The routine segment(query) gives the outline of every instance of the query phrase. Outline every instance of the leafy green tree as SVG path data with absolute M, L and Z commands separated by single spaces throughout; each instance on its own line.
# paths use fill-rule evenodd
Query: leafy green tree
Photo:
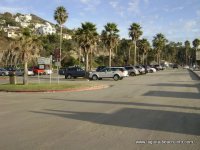
M 167 42 L 167 40 L 163 34 L 160 33 L 155 36 L 154 37 L 153 41 L 152 41 L 154 49 L 156 50 L 157 54 L 157 63 L 160 64 L 160 58 L 161 54 L 165 47 Z
M 185 62 L 187 66 L 188 64 L 188 54 L 190 47 L 190 43 L 187 39 L 184 44 L 185 44 Z
M 119 34 L 118 36 L 119 29 L 117 28 L 117 24 L 113 23 L 108 23 L 103 27 L 106 28 L 102 31 L 101 35 L 101 39 L 102 41 L 109 50 L 109 66 L 111 66 L 112 56 L 112 51 L 115 46 L 116 48 L 117 42 L 118 44 Z
M 194 61 L 196 64 L 196 52 L 198 49 L 200 45 L 200 40 L 199 39 L 195 39 L 192 43 L 193 43 L 193 46 L 195 50 L 194 55 Z
M 56 20 L 60 27 L 60 63 L 62 59 L 61 55 L 62 45 L 62 32 L 63 24 L 67 21 L 68 15 L 67 11 L 66 10 L 63 6 L 58 6 L 60 7 L 57 7 L 54 13 L 54 19 Z
M 81 49 L 83 50 L 85 58 L 85 71 L 88 72 L 89 65 L 88 64 L 89 60 L 88 57 L 89 59 L 89 54 L 91 51 L 93 45 L 95 45 L 95 44 L 98 40 L 98 35 L 96 25 L 90 22 L 84 22 L 86 23 L 82 23 L 81 27 L 77 29 L 76 33 L 75 31 L 74 39 L 78 42 Z
M 137 53 L 137 41 L 139 38 L 143 33 L 141 29 L 141 26 L 140 25 L 136 23 L 132 23 L 129 29 L 129 36 L 131 37 L 134 44 L 134 64 L 135 66 L 137 62 L 136 58 L 138 57 L 136 57 Z

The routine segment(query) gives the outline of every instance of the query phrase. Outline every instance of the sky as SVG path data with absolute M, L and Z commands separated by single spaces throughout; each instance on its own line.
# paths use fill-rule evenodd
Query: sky
M 53 23 L 57 23 L 56 22 L 53 17 L 55 9 L 59 6 L 64 6 L 67 11 L 69 16 L 65 24 L 66 27 L 72 29 L 80 27 L 82 23 L 87 22 L 91 22 L 96 24 L 99 34 L 103 30 L 105 25 L 109 22 L 112 22 L 117 24 L 120 31 L 120 38 L 130 38 L 128 35 L 128 29 L 132 23 L 136 23 L 140 24 L 142 28 L 143 34 L 141 38 L 146 38 L 151 41 L 156 34 L 160 33 L 164 34 L 166 38 L 170 41 L 180 42 L 184 42 L 187 40 L 192 41 L 196 38 L 200 38 L 200 0 L 0 0 L 0 11 L 1 13 L 5 12 L 29 14 L 32 13 Z

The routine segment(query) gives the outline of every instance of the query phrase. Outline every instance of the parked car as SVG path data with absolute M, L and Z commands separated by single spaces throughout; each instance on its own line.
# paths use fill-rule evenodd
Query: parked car
M 16 76 L 23 76 L 24 74 L 24 69 L 16 69 L 14 72 Z
M 155 73 L 156 71 L 156 69 L 147 65 L 146 68 L 147 72 L 150 73 Z
M 65 75 L 66 67 L 61 67 L 59 70 L 59 75 Z
M 5 70 L 7 69 L 1 68 L 0 69 L 0 74 L 1 76 L 5 76 L 9 75 L 9 71 Z
M 136 65 L 135 68 L 138 69 L 138 70 L 140 74 L 145 74 L 146 72 L 144 67 L 140 65 Z
M 73 67 L 68 67 L 65 71 L 65 79 L 77 78 L 78 77 L 83 77 L 87 74 L 85 72 L 81 67 L 77 66 L 71 66 Z
M 160 65 L 151 65 L 150 67 L 157 69 L 155 70 L 157 71 L 164 70 L 164 68 Z
M 49 75 L 53 73 L 54 72 L 50 69 L 45 69 L 44 72 L 44 74 Z
M 16 69 L 14 72 L 16 76 L 23 76 L 24 74 L 24 69 Z M 28 76 L 30 76 L 34 75 L 34 73 L 32 69 L 30 68 L 28 68 L 28 73 L 27 71 Z
M 139 70 L 137 69 L 133 66 L 125 66 L 125 69 L 129 72 L 127 73 L 131 76 L 135 76 L 140 74 Z
M 176 69 L 174 68 L 178 69 L 178 64 L 173 64 L 173 69 Z
M 45 70 L 43 69 L 41 69 L 35 66 L 35 67 L 32 68 L 34 75 L 39 75 L 37 74 L 41 75 L 45 74 Z
M 29 68 L 28 69 L 28 75 L 30 76 L 34 75 L 33 69 Z
M 183 69 L 189 69 L 189 67 L 190 66 L 187 65 L 183 66 Z
M 122 80 L 123 78 L 128 76 L 128 71 L 123 67 L 107 67 L 99 71 L 91 72 L 89 74 L 89 78 L 93 80 L 96 80 L 104 78 L 112 78 L 116 81 L 120 79 Z
M 97 72 L 107 67 L 105 66 L 98 66 L 96 70 Z

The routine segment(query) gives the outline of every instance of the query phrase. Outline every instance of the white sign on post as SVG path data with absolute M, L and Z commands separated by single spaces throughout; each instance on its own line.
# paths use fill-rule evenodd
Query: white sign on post
M 196 52 L 196 60 L 200 60 L 200 50 L 199 50 L 197 51 Z
M 51 64 L 51 59 L 50 58 L 40 57 L 38 59 L 38 64 Z

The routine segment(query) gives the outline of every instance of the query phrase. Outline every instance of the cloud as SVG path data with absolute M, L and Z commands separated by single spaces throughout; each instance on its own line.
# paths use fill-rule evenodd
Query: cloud
M 114 8 L 117 8 L 119 6 L 119 2 L 115 1 L 112 1 L 108 3 Z
M 171 12 L 180 11 L 184 9 L 186 7 L 180 6 L 172 8 L 170 7 L 169 9 L 168 7 L 163 9 L 165 12 Z
M 121 4 L 120 3 L 115 1 L 113 1 L 109 2 L 109 3 L 113 9 L 115 9 L 117 14 L 119 14 L 122 18 L 124 15 L 125 11 L 125 7 Z
M 139 6 L 140 0 L 131 0 L 128 4 L 128 11 L 133 12 L 138 14 L 140 11 Z
M 200 15 L 200 10 L 197 10 L 196 13 L 199 17 Z
M 84 10 L 88 11 L 92 11 L 96 10 L 97 6 L 100 5 L 101 1 L 99 0 L 94 0 L 96 1 L 92 0 L 80 0 L 81 3 L 87 6 L 84 6 Z
M 20 7 L 10 7 L 0 6 L 0 12 L 8 12 L 12 13 L 21 12 L 23 11 L 24 13 L 27 9 L 28 8 Z
M 186 31 L 190 31 L 196 27 L 197 23 L 195 20 L 191 20 L 187 22 L 186 22 L 184 26 L 184 27 Z

